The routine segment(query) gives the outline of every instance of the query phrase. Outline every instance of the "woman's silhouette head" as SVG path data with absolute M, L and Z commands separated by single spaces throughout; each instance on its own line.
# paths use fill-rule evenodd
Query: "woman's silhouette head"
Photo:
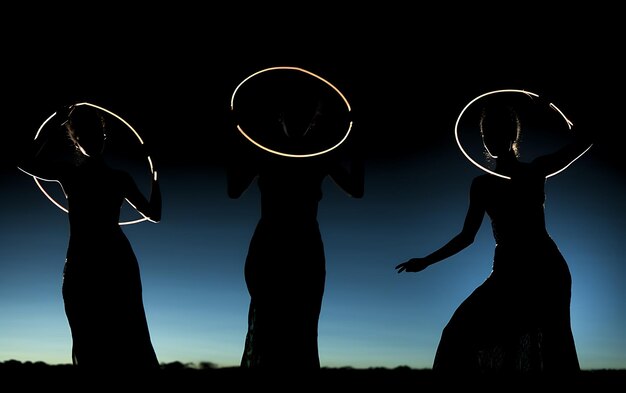
M 519 156 L 518 146 L 521 129 L 521 125 L 517 113 L 512 107 L 500 104 L 495 104 L 491 103 L 483 108 L 480 119 L 480 131 L 485 148 L 489 157 L 496 158 L 504 156 L 512 153 L 515 157 Z
M 98 109 L 92 107 L 87 105 L 75 105 L 70 108 L 67 122 L 65 124 L 68 134 L 75 146 L 81 153 L 88 157 L 92 157 L 100 155 L 103 151 L 106 138 L 104 118 Z

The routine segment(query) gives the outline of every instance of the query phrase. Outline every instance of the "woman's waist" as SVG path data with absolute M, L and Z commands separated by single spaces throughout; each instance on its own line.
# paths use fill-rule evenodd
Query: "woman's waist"
M 261 210 L 261 219 L 267 220 L 292 221 L 298 221 L 316 223 L 317 221 L 317 206 L 300 206 L 296 207 L 288 206 L 284 206 L 279 208 L 269 208 L 263 207 Z
M 554 242 L 546 230 L 541 228 L 534 230 L 495 230 L 494 227 L 493 235 L 497 245 L 508 248 L 511 247 L 518 247 L 521 245 L 527 245 L 531 246 L 536 245 L 541 245 Z
M 502 243 L 497 244 L 494 252 L 493 267 L 494 271 L 499 270 L 521 270 L 549 269 L 550 267 L 563 266 L 565 261 L 560 251 L 554 242 L 549 236 L 532 242 Z
M 544 252 L 558 249 L 553 239 L 547 234 L 542 235 L 524 236 L 519 236 L 513 239 L 501 238 L 496 238 L 495 254 L 533 254 L 537 252 Z

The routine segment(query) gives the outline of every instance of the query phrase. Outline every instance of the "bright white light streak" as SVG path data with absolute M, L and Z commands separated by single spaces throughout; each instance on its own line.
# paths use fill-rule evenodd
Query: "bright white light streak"
M 351 107 L 348 101 L 338 88 L 325 79 L 316 74 L 302 68 L 287 66 L 280 66 L 276 67 L 270 67 L 256 72 L 245 78 L 234 90 L 231 97 L 231 111 L 234 111 L 234 103 L 237 92 L 246 82 L 255 76 L 265 72 L 279 70 L 290 70 L 299 71 L 314 77 L 323 82 L 333 89 L 341 98 L 345 104 L 348 112 L 351 112 Z M 304 154 L 294 154 L 277 151 L 270 148 L 259 143 L 247 134 L 239 124 L 235 126 L 241 134 L 249 141 L 261 149 L 276 155 L 294 158 L 304 158 L 318 156 L 329 152 L 340 146 L 348 137 L 351 131 L 353 124 L 350 120 L 346 133 L 342 139 L 336 144 L 327 149 L 312 153 Z
M 459 137 L 458 127 L 461 119 L 466 110 L 475 102 L 487 96 L 502 93 L 518 93 L 525 94 L 533 98 L 539 98 L 538 94 L 523 90 L 515 89 L 503 89 L 501 90 L 495 90 L 480 95 L 470 101 L 463 109 L 460 113 L 456 121 L 454 130 L 455 132 L 455 137 L 458 147 L 466 158 L 473 164 L 480 169 L 490 174 L 506 179 L 511 179 L 511 177 L 493 171 L 485 167 L 476 161 L 466 152 L 461 143 Z M 583 155 L 593 146 L 591 145 L 579 155 L 562 168 L 546 176 L 546 178 L 554 176 L 562 172 Z M 555 104 L 549 102 L 549 107 L 559 113 L 565 121 L 569 129 L 572 129 L 573 124 Z
M 109 114 L 120 121 L 130 130 L 131 130 L 141 144 L 144 145 L 144 141 L 136 130 L 123 118 L 110 110 L 94 104 L 86 102 L 75 103 L 74 106 L 79 106 L 86 105 L 97 109 Z M 68 213 L 68 209 L 63 206 L 50 195 L 46 191 L 37 177 L 31 175 L 40 190 L 53 204 L 66 213 Z M 55 112 L 45 120 L 38 129 L 34 139 L 36 140 L 45 126 L 58 112 Z M 144 221 L 149 220 L 148 218 L 142 215 L 144 217 L 134 220 L 119 222 L 119 225 L 129 225 L 138 223 Z M 151 174 L 154 176 L 154 167 L 150 156 L 146 156 L 150 167 Z M 132 206 L 136 209 L 131 203 L 127 201 Z

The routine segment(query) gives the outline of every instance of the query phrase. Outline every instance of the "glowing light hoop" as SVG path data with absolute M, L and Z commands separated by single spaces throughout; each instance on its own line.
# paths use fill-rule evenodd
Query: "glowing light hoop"
M 79 106 L 86 105 L 97 109 L 109 114 L 121 121 L 127 128 L 131 130 L 141 144 L 144 145 L 144 141 L 139 134 L 128 122 L 118 115 L 107 109 L 97 105 L 86 102 L 75 103 L 74 106 Z M 68 209 L 67 209 L 46 192 L 38 178 L 32 175 L 31 175 L 40 190 L 53 204 L 66 213 L 68 213 Z M 39 127 L 35 136 L 34 140 L 36 140 L 44 127 L 53 117 L 57 115 L 57 112 L 55 112 L 47 118 Z M 119 225 L 129 225 L 134 224 L 148 220 L 148 218 L 144 216 L 145 217 L 134 220 L 119 222 Z M 149 164 L 151 173 L 154 177 L 154 167 L 151 159 L 149 155 L 147 155 L 147 160 Z M 134 207 L 128 200 L 130 205 Z
M 351 113 L 351 107 L 348 101 L 338 88 L 325 79 L 316 74 L 302 68 L 287 66 L 277 66 L 263 69 L 252 74 L 244 79 L 234 90 L 231 97 L 231 111 L 234 111 L 234 102 L 237 92 L 243 84 L 252 78 L 262 73 L 275 70 L 292 70 L 299 71 L 314 77 L 323 82 L 333 89 L 341 98 L 346 105 L 348 112 Z M 276 155 L 294 158 L 304 158 L 318 156 L 329 152 L 340 146 L 348 137 L 351 131 L 354 122 L 351 119 L 344 137 L 339 142 L 330 148 L 313 153 L 303 154 L 294 154 L 277 151 L 270 148 L 259 143 L 247 134 L 239 124 L 235 126 L 241 134 L 249 141 L 261 149 Z
M 525 90 L 513 89 L 503 89 L 501 90 L 495 90 L 480 95 L 470 101 L 461 111 L 455 123 L 454 131 L 457 144 L 459 148 L 466 158 L 473 164 L 480 169 L 490 174 L 506 179 L 511 179 L 511 177 L 498 173 L 487 168 L 480 164 L 472 158 L 470 156 L 465 150 L 462 145 L 459 138 L 458 126 L 463 115 L 468 108 L 475 102 L 487 96 L 502 93 L 520 93 L 525 94 L 533 98 L 538 98 L 540 95 Z M 583 155 L 593 146 L 591 144 L 589 147 L 562 168 L 546 176 L 546 178 L 552 177 L 562 172 Z M 557 112 L 566 122 L 568 129 L 572 128 L 573 124 L 557 106 L 552 103 L 549 103 L 549 107 Z

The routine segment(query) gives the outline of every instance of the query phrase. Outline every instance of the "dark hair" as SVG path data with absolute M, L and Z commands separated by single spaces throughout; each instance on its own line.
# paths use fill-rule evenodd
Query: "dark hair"
M 98 109 L 88 105 L 75 105 L 70 108 L 67 121 L 65 124 L 68 136 L 77 148 L 82 147 L 83 151 L 88 155 L 93 152 L 102 150 L 104 141 L 106 137 L 105 128 L 106 125 L 104 117 Z
M 517 113 L 511 106 L 495 103 L 491 103 L 484 106 L 481 113 L 479 125 L 481 134 L 484 138 L 486 134 L 494 131 L 502 134 L 498 135 L 502 138 L 506 138 L 507 141 L 511 143 L 511 147 L 516 157 L 519 157 L 519 145 L 521 134 L 521 123 Z

